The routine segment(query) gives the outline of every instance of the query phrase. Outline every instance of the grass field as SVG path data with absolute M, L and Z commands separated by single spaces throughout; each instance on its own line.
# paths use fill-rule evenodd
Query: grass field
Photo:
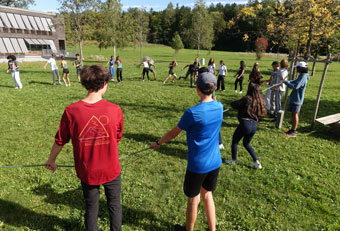
M 328 129 L 318 124 L 314 130 L 309 128 L 322 72 L 324 66 L 318 63 L 316 75 L 308 83 L 305 100 L 301 114 L 297 138 L 288 138 L 267 119 L 261 123 L 252 143 L 263 166 L 263 170 L 248 169 L 252 159 L 243 147 L 239 148 L 239 164 L 235 166 L 222 165 L 217 189 L 214 194 L 217 213 L 217 230 L 340 230 L 340 177 L 340 137 L 330 133 Z M 75 70 L 71 68 L 72 87 L 52 86 L 51 71 L 43 69 L 44 63 L 22 63 L 21 68 L 22 90 L 16 90 L 10 75 L 2 74 L 0 81 L 0 128 L 0 165 L 43 164 L 47 159 L 64 108 L 71 103 L 81 99 L 87 94 L 82 86 L 76 82 Z M 151 46 L 143 48 L 143 55 L 149 55 L 156 61 L 158 77 L 157 81 L 144 82 L 140 80 L 141 69 L 135 68 L 140 60 L 140 51 L 129 48 L 116 52 L 123 60 L 123 83 L 110 83 L 105 99 L 119 105 L 123 110 L 125 122 L 124 135 L 119 147 L 120 154 L 124 155 L 148 147 L 150 143 L 176 125 L 185 110 L 199 102 L 194 88 L 189 88 L 189 80 L 183 80 L 163 85 L 161 81 L 167 76 L 169 63 L 173 58 L 173 50 L 167 47 Z M 123 231 L 144 230 L 169 231 L 174 223 L 185 224 L 186 199 L 182 187 L 186 165 L 187 150 L 185 132 L 176 139 L 155 151 L 149 151 L 122 160 L 122 185 Z M 84 211 L 80 183 L 72 168 L 60 168 L 53 174 L 43 168 L 30 168 L 0 169 L 0 230 L 84 230 L 83 219 Z M 233 76 L 236 72 L 241 59 L 246 61 L 248 74 L 255 59 L 255 55 L 247 56 L 224 52 L 213 52 L 208 56 L 205 51 L 201 55 L 207 59 L 214 57 L 216 61 L 223 59 L 228 67 L 227 92 L 217 92 L 217 97 L 228 109 L 231 102 L 242 96 L 233 92 Z M 329 67 L 320 106 L 319 117 L 340 112 L 340 63 L 332 63 Z M 222 151 L 222 158 L 231 158 L 230 147 L 232 135 L 237 125 L 236 110 L 225 113 L 221 131 L 226 150 Z M 183 50 L 175 57 L 179 64 L 175 71 L 178 75 L 185 73 L 179 69 L 194 60 L 196 50 Z M 111 56 L 111 50 L 99 50 L 94 46 L 87 46 L 85 50 L 86 64 L 103 63 L 107 62 L 91 60 L 94 55 Z M 103 230 L 109 230 L 109 223 L 104 196 L 102 191 L 99 225 Z M 73 164 L 72 144 L 67 144 L 58 158 L 57 164 Z M 269 78 L 272 58 L 264 58 L 259 64 L 265 79 Z M 204 231 L 207 227 L 202 204 L 200 208 L 195 230 Z M 290 128 L 288 112 L 284 122 L 284 129 Z M 7 68 L 5 64 L 0 64 L 2 71 Z

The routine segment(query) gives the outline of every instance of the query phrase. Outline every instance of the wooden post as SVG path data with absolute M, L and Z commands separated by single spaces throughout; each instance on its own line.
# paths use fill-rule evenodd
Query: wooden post
M 296 57 L 294 56 L 291 62 L 291 66 L 290 67 L 288 80 L 292 80 L 293 78 L 294 72 L 293 74 L 294 67 L 296 63 Z M 284 100 L 284 105 L 282 109 L 284 112 L 286 109 L 287 104 L 288 100 L 288 97 L 289 89 L 286 85 L 286 88 Z
M 319 89 L 317 99 L 315 104 L 315 108 L 313 117 L 311 125 L 312 128 L 314 128 L 315 124 L 315 122 L 318 112 L 320 100 L 323 87 L 325 79 L 327 72 L 328 66 L 331 61 L 331 56 L 329 53 L 328 57 L 327 61 L 326 61 L 323 73 L 321 80 Z

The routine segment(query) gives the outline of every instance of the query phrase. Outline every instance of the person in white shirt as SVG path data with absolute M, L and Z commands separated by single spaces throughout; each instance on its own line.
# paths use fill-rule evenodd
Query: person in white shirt
M 149 74 L 149 65 L 148 61 L 144 56 L 143 60 L 144 61 L 137 66 L 139 68 L 141 66 L 143 66 L 142 79 L 143 83 L 144 81 L 145 75 L 147 75 L 148 81 L 150 81 Z
M 208 68 L 209 72 L 215 75 L 216 67 L 214 61 L 213 57 L 212 59 L 211 57 L 208 63 Z
M 56 59 L 56 54 L 54 53 L 52 53 L 51 57 L 46 63 L 44 66 L 44 69 L 46 69 L 47 65 L 50 64 L 53 78 L 53 85 L 56 85 L 55 80 L 56 75 L 58 79 L 58 85 L 61 85 L 59 72 L 56 62 L 55 57 Z
M 225 85 L 224 80 L 227 73 L 227 69 L 226 65 L 225 65 L 223 60 L 220 60 L 219 73 L 217 83 L 217 90 L 219 90 L 221 85 L 221 90 L 224 91 L 225 91 Z

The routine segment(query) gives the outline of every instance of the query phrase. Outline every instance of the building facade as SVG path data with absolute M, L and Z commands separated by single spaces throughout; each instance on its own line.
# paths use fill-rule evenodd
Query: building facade
M 57 15 L 53 13 L 48 13 L 12 7 L 0 6 L 0 54 L 3 55 L 11 54 L 24 55 L 42 55 L 42 50 L 49 50 L 53 52 L 66 51 L 66 45 L 64 21 L 62 17 L 57 17 Z

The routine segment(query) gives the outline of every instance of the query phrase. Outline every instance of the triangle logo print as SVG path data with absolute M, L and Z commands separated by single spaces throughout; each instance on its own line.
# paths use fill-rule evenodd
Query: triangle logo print
M 87 123 L 82 131 L 79 136 L 79 140 L 82 142 L 93 140 L 101 140 L 109 137 L 109 135 L 104 126 L 96 116 L 92 116 L 90 120 Z

